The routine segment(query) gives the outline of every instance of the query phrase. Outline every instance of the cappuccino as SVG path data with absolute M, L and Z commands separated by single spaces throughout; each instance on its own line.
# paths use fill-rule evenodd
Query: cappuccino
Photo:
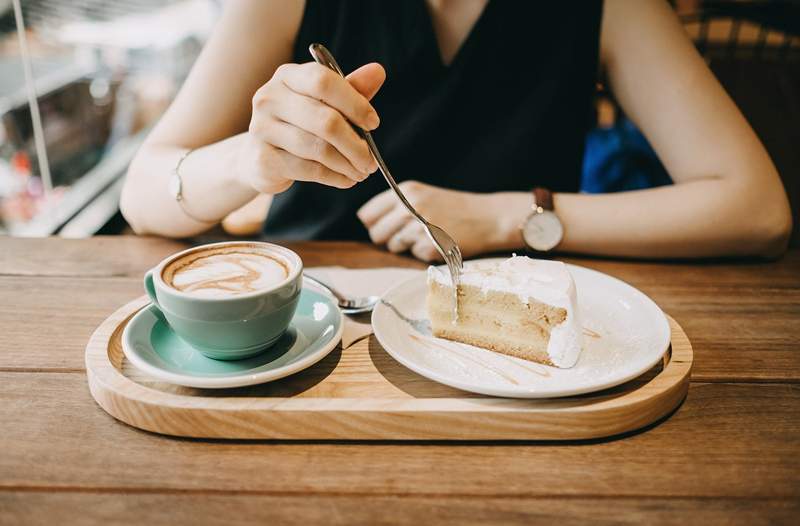
M 289 263 L 279 256 L 254 245 L 241 244 L 232 246 L 201 249 L 188 253 L 167 264 L 162 273 L 164 283 L 176 290 L 195 297 L 214 298 L 221 298 L 261 291 L 281 283 L 286 280 L 290 273 Z

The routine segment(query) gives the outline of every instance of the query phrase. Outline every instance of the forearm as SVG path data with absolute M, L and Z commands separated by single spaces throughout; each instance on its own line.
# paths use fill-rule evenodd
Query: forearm
M 238 182 L 235 176 L 237 154 L 245 135 L 241 134 L 194 150 L 180 166 L 183 200 L 180 204 L 168 189 L 173 170 L 186 149 L 176 146 L 157 144 L 145 144 L 131 163 L 121 198 L 121 211 L 131 226 L 138 234 L 154 234 L 172 237 L 185 237 L 197 234 L 209 228 L 254 198 L 258 193 L 248 186 Z
M 746 255 L 775 256 L 785 249 L 787 228 L 779 219 L 784 216 L 780 199 L 759 195 L 753 190 L 720 178 L 706 178 L 669 186 L 645 190 L 605 194 L 556 193 L 553 198 L 556 211 L 564 226 L 565 235 L 557 251 L 597 255 L 654 258 L 683 258 Z M 501 249 L 510 251 L 523 245 L 518 226 L 530 212 L 531 196 L 525 193 L 503 193 L 503 215 L 500 229 L 505 233 Z

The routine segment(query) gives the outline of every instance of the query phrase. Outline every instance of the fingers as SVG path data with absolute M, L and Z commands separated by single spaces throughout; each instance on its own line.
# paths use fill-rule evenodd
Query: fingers
M 397 198 L 392 190 L 387 190 L 375 196 L 362 206 L 357 212 L 357 216 L 365 226 L 369 229 L 382 217 L 398 204 Z
M 362 222 L 368 229 L 371 240 L 376 244 L 385 245 L 390 252 L 401 253 L 410 249 L 413 255 L 422 260 L 430 262 L 441 260 L 440 255 L 428 237 L 422 225 L 413 219 L 409 212 L 403 207 L 390 189 L 374 197 L 358 210 L 357 215 Z M 429 191 L 429 187 L 416 181 L 406 181 L 400 184 L 407 197 L 413 202 L 418 201 L 422 195 Z
M 394 253 L 402 253 L 410 250 L 415 257 L 421 260 L 428 262 L 441 261 L 442 258 L 428 237 L 421 224 L 416 221 L 409 219 L 404 226 L 392 235 L 386 244 L 387 249 Z
M 390 238 L 386 244 L 387 249 L 391 252 L 396 253 L 401 253 L 410 249 L 417 241 L 420 236 L 424 236 L 426 235 L 420 223 L 416 221 L 408 221 L 401 229 Z
M 376 112 L 367 99 L 345 79 L 328 68 L 318 64 L 311 62 L 300 65 L 281 66 L 276 73 L 285 85 L 295 92 L 321 101 L 342 113 L 350 121 L 367 130 L 372 130 L 378 127 L 380 120 Z
M 274 155 L 278 156 L 284 167 L 284 172 L 291 175 L 292 180 L 315 182 L 342 189 L 352 188 L 357 182 L 315 161 L 303 159 L 283 150 L 275 149 Z
M 369 100 L 373 98 L 383 84 L 386 78 L 386 73 L 383 67 L 377 63 L 370 63 L 364 65 L 347 75 L 348 82 L 360 93 Z
M 397 206 L 382 217 L 371 227 L 368 228 L 369 234 L 372 241 L 377 244 L 382 245 L 386 243 L 409 222 L 411 218 L 410 214 L 403 208 Z
M 401 253 L 410 249 L 412 254 L 419 259 L 428 262 L 442 261 L 441 256 L 429 238 L 422 225 L 414 219 L 411 215 L 402 205 L 392 191 L 386 191 L 374 197 L 358 210 L 357 215 L 362 222 L 367 227 L 371 240 L 376 244 L 381 245 L 385 244 L 388 250 L 395 253 Z M 417 199 L 428 187 L 415 181 L 405 181 L 401 186 L 410 199 Z
M 411 253 L 417 258 L 423 261 L 430 262 L 443 261 L 441 256 L 427 236 L 428 235 L 424 235 L 418 238 L 411 249 Z
M 274 117 L 308 132 L 331 144 L 347 159 L 354 169 L 367 174 L 374 172 L 378 168 L 365 141 L 360 138 L 339 112 L 315 99 L 292 92 L 288 90 L 286 94 L 271 110 Z
M 333 146 L 324 140 L 293 125 L 277 121 L 262 133 L 269 143 L 290 153 L 300 158 L 318 162 L 333 171 L 339 173 L 356 182 L 360 182 L 367 178 L 368 173 L 358 170 Z
M 374 109 L 361 91 L 371 97 L 379 88 L 385 78 L 385 73 L 379 64 L 369 64 L 353 72 L 352 77 L 355 87 L 339 75 L 320 65 L 310 63 L 302 65 L 286 64 L 280 67 L 269 81 L 257 91 L 253 98 L 253 111 L 248 133 L 261 142 L 251 147 L 251 157 L 263 157 L 271 170 L 244 169 L 242 173 L 260 188 L 285 188 L 293 180 L 314 181 L 346 189 L 378 169 L 366 143 L 355 131 L 347 119 L 366 129 L 375 129 L 379 121 Z M 296 161 L 287 160 L 274 152 L 281 152 L 295 157 Z M 295 167 L 291 170 L 286 167 L 290 164 Z

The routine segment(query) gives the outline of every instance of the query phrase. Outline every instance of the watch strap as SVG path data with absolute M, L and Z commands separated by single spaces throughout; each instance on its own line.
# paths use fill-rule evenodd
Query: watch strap
M 535 187 L 532 191 L 534 195 L 535 203 L 535 207 L 540 207 L 544 210 L 554 211 L 553 199 L 551 191 L 545 188 L 539 187 Z

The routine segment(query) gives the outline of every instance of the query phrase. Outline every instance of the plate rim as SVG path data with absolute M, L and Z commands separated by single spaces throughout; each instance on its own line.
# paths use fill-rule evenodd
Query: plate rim
M 661 350 L 648 362 L 648 366 L 642 370 L 589 387 L 566 389 L 545 392 L 537 391 L 511 390 L 500 388 L 484 389 L 479 386 L 447 378 L 434 371 L 407 360 L 384 343 L 389 337 L 381 334 L 383 330 L 375 322 L 379 312 L 391 310 L 380 301 L 376 306 L 371 317 L 373 331 L 381 346 L 388 354 L 402 365 L 416 373 L 431 380 L 454 388 L 473 393 L 502 398 L 537 399 L 562 398 L 599 392 L 623 384 L 640 376 L 650 370 L 663 359 L 671 344 L 671 332 L 667 316 L 657 303 L 646 294 L 626 281 L 611 275 L 584 266 L 565 263 L 568 268 L 576 268 L 599 276 L 603 279 L 615 281 L 633 291 L 655 307 L 659 322 L 659 331 L 665 334 L 666 340 Z M 425 274 L 412 277 L 399 283 L 390 289 L 382 296 L 382 300 L 390 297 L 394 293 L 414 281 L 425 279 Z M 501 261 L 505 258 L 478 258 L 469 262 L 488 261 Z
M 312 292 L 325 300 L 338 315 L 335 320 L 338 327 L 328 343 L 321 346 L 319 350 L 300 360 L 278 368 L 251 374 L 244 374 L 237 376 L 225 377 L 193 376 L 166 371 L 147 362 L 134 351 L 129 341 L 131 328 L 135 326 L 146 313 L 158 308 L 151 302 L 145 305 L 136 312 L 125 325 L 120 339 L 123 353 L 126 359 L 139 370 L 157 379 L 181 386 L 208 389 L 216 389 L 242 387 L 266 383 L 284 378 L 308 368 L 314 365 L 328 355 L 341 341 L 344 325 L 343 315 L 337 305 L 330 297 L 304 285 L 302 290 Z

